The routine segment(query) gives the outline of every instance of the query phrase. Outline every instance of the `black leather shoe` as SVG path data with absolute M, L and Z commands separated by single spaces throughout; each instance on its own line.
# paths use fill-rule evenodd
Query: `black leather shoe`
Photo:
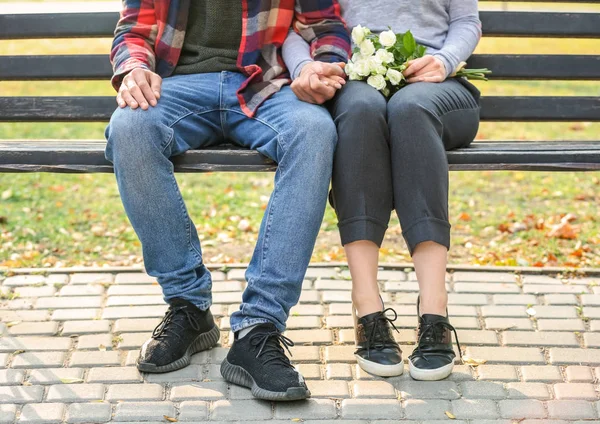
M 357 349 L 355 352 L 355 356 L 360 367 L 367 372 L 371 374 L 383 377 L 389 377 L 401 375 L 404 370 L 404 365 L 402 357 L 402 351 L 393 336 L 392 328 L 398 331 L 393 323 L 397 318 L 397 313 L 391 308 L 390 308 L 358 318 L 353 306 L 353 313 L 355 328 L 355 337 Z M 387 318 L 386 313 L 393 313 L 394 318 Z
M 417 309 L 419 316 L 418 339 L 416 348 L 409 358 L 409 369 L 411 377 L 416 380 L 436 381 L 441 380 L 449 376 L 452 372 L 454 365 L 455 354 L 452 345 L 452 332 L 454 333 L 460 353 L 460 346 L 456 331 L 449 321 L 448 317 L 430 314 L 419 315 L 419 305 L 417 302 Z

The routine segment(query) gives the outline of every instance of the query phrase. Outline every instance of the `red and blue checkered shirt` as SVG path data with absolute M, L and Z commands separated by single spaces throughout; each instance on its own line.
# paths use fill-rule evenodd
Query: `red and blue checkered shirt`
M 346 62 L 350 51 L 350 36 L 340 13 L 340 8 L 337 0 L 241 0 L 243 9 L 242 36 L 237 63 L 238 70 L 248 77 L 237 92 L 242 111 L 251 118 L 263 102 L 291 81 L 281 55 L 281 47 L 290 29 L 294 29 L 310 44 L 312 57 L 316 60 L 327 62 Z M 114 72 L 112 80 L 113 87 L 118 90 L 123 77 L 132 69 L 140 67 L 154 71 L 164 78 L 171 75 L 178 62 L 185 35 L 190 0 L 123 0 L 123 8 L 115 33 L 111 55 Z

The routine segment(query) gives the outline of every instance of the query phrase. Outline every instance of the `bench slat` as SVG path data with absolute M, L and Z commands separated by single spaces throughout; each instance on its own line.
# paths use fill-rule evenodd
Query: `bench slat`
M 600 38 L 600 13 L 527 12 L 481 11 L 480 15 L 482 22 L 485 36 L 567 37 Z M 77 37 L 89 38 L 98 37 L 112 37 L 118 18 L 118 12 L 103 12 L 101 13 L 15 14 L 0 15 L 0 39 L 68 38 Z
M 600 141 L 504 142 L 475 142 L 471 147 L 452 151 L 447 154 L 451 169 L 458 170 L 534 169 L 539 170 L 600 170 Z M 0 141 L 0 172 L 112 172 L 112 166 L 104 157 L 105 142 L 101 140 L 16 140 L 12 141 Z M 181 172 L 253 171 L 273 171 L 277 168 L 274 163 L 257 152 L 228 145 L 222 147 L 190 151 L 173 159 L 176 171 Z
M 481 54 L 472 56 L 467 63 L 470 68 L 488 68 L 493 70 L 492 79 L 533 79 L 542 80 L 546 79 L 565 80 L 600 80 L 600 55 L 535 55 Z M 41 55 L 39 56 L 0 56 L 0 80 L 107 80 L 113 75 L 108 55 L 63 55 L 51 56 Z
M 549 96 L 539 97 L 514 97 L 510 96 L 500 97 L 482 97 L 482 106 L 481 119 L 488 121 L 600 121 L 600 97 L 578 97 L 574 96 L 564 97 Z M 0 122 L 16 121 L 21 122 L 67 122 L 71 121 L 88 122 L 97 122 L 108 121 L 116 106 L 114 97 L 98 97 L 94 96 L 80 97 L 68 97 L 0 97 Z

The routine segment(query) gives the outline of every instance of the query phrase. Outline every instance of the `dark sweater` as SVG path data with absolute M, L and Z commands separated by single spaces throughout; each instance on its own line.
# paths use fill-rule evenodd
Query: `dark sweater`
M 211 0 L 191 0 L 189 16 L 181 55 L 173 74 L 190 74 L 226 71 L 238 71 L 236 65 L 242 34 L 242 1 Z

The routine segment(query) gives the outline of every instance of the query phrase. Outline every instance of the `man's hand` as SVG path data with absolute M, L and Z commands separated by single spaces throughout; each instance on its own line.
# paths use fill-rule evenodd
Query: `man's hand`
M 116 99 L 119 107 L 123 108 L 129 106 L 133 109 L 140 107 L 144 110 L 148 109 L 149 105 L 156 106 L 157 102 L 160 97 L 162 78 L 154 72 L 142 68 L 138 68 L 133 70 L 124 78 Z
M 431 55 L 427 55 L 422 57 L 408 62 L 408 68 L 403 73 L 408 83 L 423 82 L 432 82 L 436 83 L 443 82 L 446 78 L 446 71 L 444 63 L 437 57 Z
M 333 97 L 338 89 L 340 89 L 345 83 L 344 63 L 310 62 L 303 67 L 299 76 L 292 83 L 291 88 L 299 99 L 306 102 L 316 104 L 322 104 Z

